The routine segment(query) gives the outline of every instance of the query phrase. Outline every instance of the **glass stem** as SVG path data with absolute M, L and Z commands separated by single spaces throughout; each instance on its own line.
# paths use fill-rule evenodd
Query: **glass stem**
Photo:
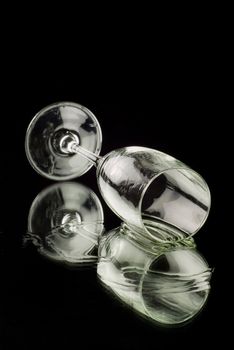
M 93 165 L 97 166 L 98 162 L 101 158 L 101 157 L 87 150 L 79 145 L 80 141 L 79 136 L 70 130 L 63 129 L 56 132 L 52 140 L 52 145 L 54 148 L 55 152 L 57 152 L 60 154 L 67 155 L 71 155 L 78 154 L 83 157 L 90 161 Z
M 74 153 L 78 154 L 82 156 L 88 160 L 94 165 L 97 166 L 98 161 L 102 158 L 101 157 L 87 150 L 79 145 L 74 143 L 71 147 L 71 151 Z

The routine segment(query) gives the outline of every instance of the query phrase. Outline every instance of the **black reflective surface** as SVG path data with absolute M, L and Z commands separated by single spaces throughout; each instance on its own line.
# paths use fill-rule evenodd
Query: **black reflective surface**
M 205 100 L 196 95 L 184 95 L 171 93 L 163 98 L 130 99 L 123 101 L 117 96 L 97 98 L 98 87 L 92 90 L 79 91 L 75 85 L 69 86 L 65 80 L 59 79 L 42 88 L 31 89 L 28 85 L 23 92 L 16 91 L 3 125 L 5 150 L 2 154 L 1 180 L 1 201 L 2 205 L 0 226 L 1 236 L 1 267 L 3 296 L 0 300 L 0 329 L 2 349 L 32 349 L 37 346 L 54 348 L 61 344 L 65 349 L 74 348 L 97 346 L 105 348 L 145 348 L 149 346 L 156 348 L 177 344 L 188 348 L 191 341 L 199 347 L 204 338 L 211 342 L 222 335 L 219 326 L 221 316 L 222 283 L 225 273 L 220 245 L 220 237 L 225 235 L 222 229 L 223 208 L 220 204 L 221 199 L 220 179 L 217 173 L 218 164 L 217 157 L 219 146 L 216 142 L 218 126 L 214 120 L 212 126 L 203 122 L 215 100 L 210 96 Z M 196 241 L 199 251 L 204 255 L 210 266 L 215 268 L 211 283 L 212 288 L 206 306 L 199 316 L 191 323 L 182 327 L 170 328 L 161 328 L 136 315 L 117 300 L 113 299 L 98 282 L 95 266 L 77 270 L 64 267 L 51 262 L 39 255 L 34 247 L 22 248 L 22 240 L 27 228 L 28 213 L 32 202 L 36 195 L 53 182 L 38 175 L 31 167 L 26 158 L 24 148 L 24 137 L 29 122 L 36 112 L 48 104 L 64 100 L 78 102 L 88 107 L 96 116 L 102 128 L 103 138 L 102 155 L 122 146 L 140 145 L 157 149 L 174 156 L 189 165 L 203 176 L 210 187 L 212 199 L 212 206 L 210 214 L 204 226 L 196 236 Z M 101 200 L 104 209 L 105 225 L 109 231 L 121 223 L 102 200 L 97 188 L 95 169 L 93 169 L 77 180 L 92 189 Z M 8 129 L 10 133 L 10 140 L 6 134 Z

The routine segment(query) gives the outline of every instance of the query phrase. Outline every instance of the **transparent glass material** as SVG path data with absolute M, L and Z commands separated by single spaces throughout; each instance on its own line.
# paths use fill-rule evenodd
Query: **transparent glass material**
M 195 244 L 192 238 L 175 243 L 164 245 L 151 245 L 151 252 L 143 246 L 132 240 L 127 227 L 124 225 L 120 228 L 118 228 L 102 236 L 99 247 L 99 260 L 97 269 L 98 277 L 107 289 L 135 310 L 149 319 L 163 325 L 173 325 L 180 324 L 193 319 L 204 306 L 210 291 L 210 280 L 212 272 L 205 260 L 195 248 Z
M 204 223 L 208 215 L 211 201 L 209 188 L 201 176 L 182 162 L 166 154 L 153 149 L 142 147 L 126 147 L 115 150 L 103 157 L 99 157 L 101 134 L 99 125 L 93 114 L 84 107 L 76 104 L 64 102 L 46 107 L 35 116 L 28 129 L 26 136 L 26 152 L 33 167 L 42 174 L 52 179 L 68 178 L 82 175 L 92 165 L 97 166 L 97 180 L 100 191 L 108 206 L 133 230 L 159 242 L 164 242 L 170 240 L 181 240 L 196 233 Z
M 61 149 L 68 143 L 74 141 L 88 151 L 98 155 L 101 149 L 102 139 L 101 129 L 97 120 L 93 113 L 86 108 L 78 104 L 71 102 L 60 102 L 46 107 L 37 113 L 31 122 L 26 133 L 25 148 L 28 159 L 34 169 L 40 174 L 48 178 L 56 180 L 68 180 L 80 176 L 86 172 L 91 168 L 92 164 L 88 159 L 75 152 L 66 153 Z
M 50 186 L 39 193 L 32 203 L 29 213 L 28 220 L 28 231 L 25 236 L 24 242 L 32 241 L 37 247 L 40 253 L 50 259 L 57 261 L 73 264 L 95 263 L 97 259 L 97 250 L 98 240 L 103 231 L 103 225 L 104 217 L 101 204 L 95 193 L 90 189 L 83 185 L 76 183 L 68 182 L 66 183 L 61 183 Z
M 182 239 L 196 233 L 204 223 L 208 215 L 211 201 L 209 188 L 204 180 L 200 175 L 178 160 L 164 153 L 152 149 L 141 147 L 127 147 L 110 152 L 98 165 L 97 174 L 99 188 L 102 195 L 106 202 L 115 213 L 134 231 L 140 232 L 152 238 L 162 242 L 173 239 Z

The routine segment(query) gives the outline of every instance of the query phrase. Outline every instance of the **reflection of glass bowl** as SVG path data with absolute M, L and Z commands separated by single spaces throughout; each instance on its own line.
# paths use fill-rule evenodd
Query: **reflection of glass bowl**
M 182 241 L 176 244 L 164 245 L 155 245 L 151 252 L 142 248 L 136 241 L 132 241 L 128 234 L 126 227 L 116 229 L 101 238 L 99 249 L 98 275 L 103 284 L 128 305 L 148 318 L 161 324 L 170 325 L 182 323 L 191 319 L 201 310 L 207 299 L 210 288 L 210 284 L 211 270 L 205 260 L 195 248 L 195 244 L 193 240 Z
M 166 324 L 175 324 L 187 321 L 196 315 L 201 309 L 205 303 L 209 293 L 210 287 L 209 283 L 211 272 L 206 262 L 197 250 L 183 249 L 177 247 L 177 249 L 166 252 L 153 260 L 143 277 L 141 290 L 142 294 L 142 299 L 147 315 L 160 322 Z
M 51 186 L 45 189 L 36 197 L 31 206 L 28 218 L 28 228 L 27 239 L 33 241 L 38 247 L 39 252 L 51 259 L 73 263 L 93 262 L 98 258 L 95 252 L 99 237 L 103 230 L 103 212 L 101 204 L 98 198 L 94 192 L 88 188 L 80 184 L 74 183 L 60 183 Z

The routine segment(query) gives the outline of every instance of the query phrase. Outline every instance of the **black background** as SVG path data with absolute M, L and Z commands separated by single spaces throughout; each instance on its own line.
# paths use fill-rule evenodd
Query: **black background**
M 4 103 L 5 108 L 2 127 L 2 148 L 1 186 L 3 208 L 1 212 L 1 249 L 4 297 L 0 300 L 1 312 L 1 344 L 3 349 L 32 349 L 36 347 L 63 345 L 65 349 L 96 346 L 102 347 L 135 349 L 150 346 L 157 348 L 177 345 L 187 348 L 190 343 L 200 346 L 205 342 L 212 344 L 221 339 L 223 335 L 220 327 L 222 280 L 223 273 L 220 263 L 220 244 L 219 240 L 224 207 L 220 205 L 222 191 L 216 165 L 221 163 L 223 151 L 220 144 L 220 139 L 227 128 L 227 119 L 221 112 L 223 104 L 221 97 L 219 72 L 214 73 L 216 65 L 211 56 L 204 55 L 191 58 L 190 54 L 173 60 L 163 58 L 157 66 L 153 62 L 134 65 L 132 59 L 126 60 L 125 71 L 119 74 L 119 60 L 106 68 L 96 65 L 84 65 L 77 62 L 74 68 L 66 67 L 40 74 L 43 70 L 40 63 L 25 70 L 17 60 L 17 67 L 13 66 L 4 88 L 7 98 Z M 27 216 L 32 201 L 41 190 L 53 182 L 38 175 L 29 165 L 24 152 L 24 138 L 28 124 L 37 111 L 45 106 L 56 101 L 72 101 L 85 105 L 95 114 L 101 125 L 103 136 L 102 156 L 112 150 L 123 146 L 138 145 L 154 148 L 174 156 L 187 164 L 202 175 L 210 186 L 212 198 L 212 208 L 207 221 L 196 237 L 198 249 L 215 270 L 211 283 L 212 289 L 205 309 L 193 322 L 183 327 L 171 328 L 162 328 L 148 322 L 140 317 L 107 294 L 97 280 L 95 269 L 71 270 L 44 260 L 33 248 L 22 249 L 22 239 L 27 227 Z M 73 180 L 91 187 L 101 197 L 97 189 L 94 167 L 81 178 Z M 119 225 L 120 221 L 110 210 L 101 198 L 105 214 L 105 227 L 111 229 Z

